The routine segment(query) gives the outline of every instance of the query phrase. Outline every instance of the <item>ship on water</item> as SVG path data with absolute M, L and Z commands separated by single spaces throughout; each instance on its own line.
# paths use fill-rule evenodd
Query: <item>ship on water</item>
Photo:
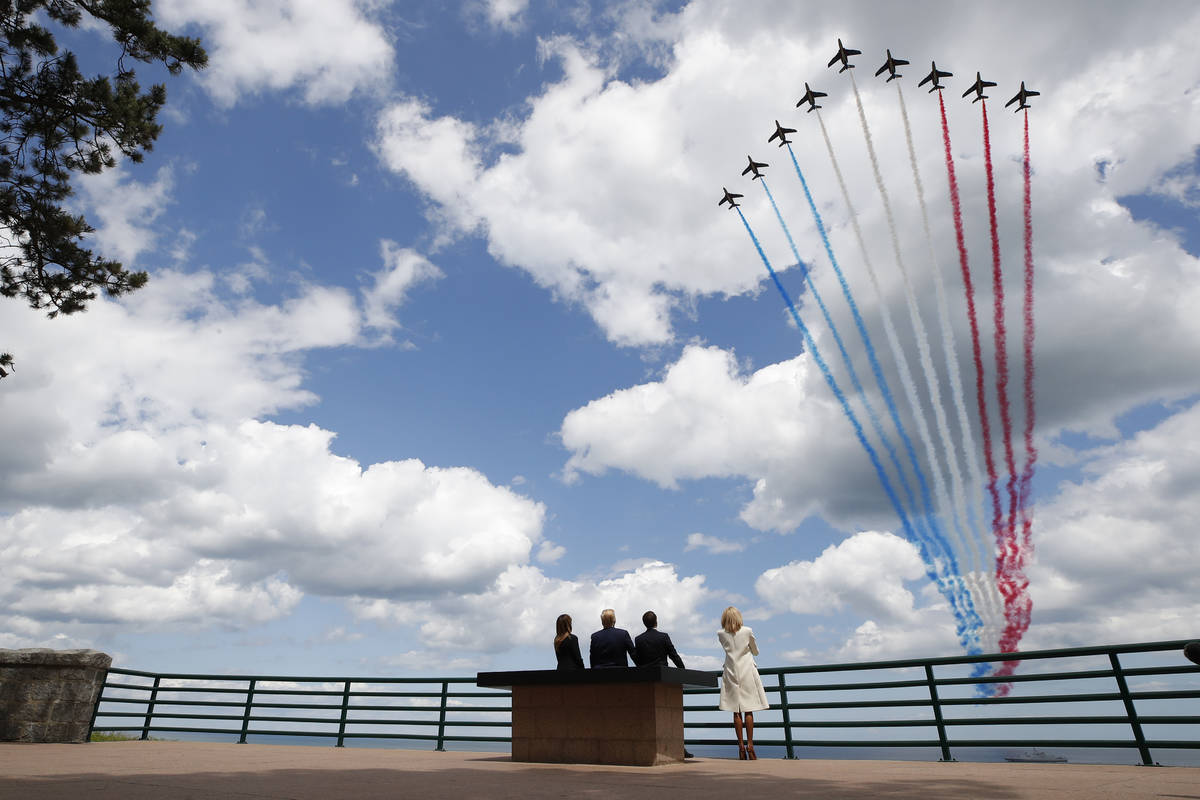
M 1036 748 L 1031 750 L 1014 753 L 1004 756 L 1005 761 L 1019 763 L 1067 763 L 1068 759 L 1064 756 L 1060 755 L 1052 755 Z

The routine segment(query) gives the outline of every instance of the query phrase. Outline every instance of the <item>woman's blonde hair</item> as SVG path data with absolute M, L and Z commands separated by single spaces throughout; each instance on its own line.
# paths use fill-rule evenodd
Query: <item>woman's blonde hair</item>
M 721 626 L 727 632 L 732 634 L 740 630 L 743 625 L 742 613 L 735 606 L 729 606 L 724 611 L 721 618 Z

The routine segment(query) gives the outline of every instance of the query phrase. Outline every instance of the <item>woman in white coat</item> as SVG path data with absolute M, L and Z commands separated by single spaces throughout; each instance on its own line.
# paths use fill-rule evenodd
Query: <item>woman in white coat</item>
M 732 711 L 739 750 L 739 760 L 756 759 L 753 743 L 753 712 L 763 710 L 769 707 L 753 656 L 759 653 L 752 629 L 743 625 L 741 612 L 731 605 L 723 612 L 721 620 L 722 630 L 716 634 L 726 654 L 720 695 L 719 710 Z M 745 733 L 745 743 L 743 746 L 743 717 Z

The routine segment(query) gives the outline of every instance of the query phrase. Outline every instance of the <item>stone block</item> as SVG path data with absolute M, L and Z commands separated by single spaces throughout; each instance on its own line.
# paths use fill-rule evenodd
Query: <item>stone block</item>
M 0 650 L 0 740 L 32 742 L 86 742 L 93 712 L 111 663 L 111 656 L 91 650 L 73 650 L 59 651 L 43 649 Z

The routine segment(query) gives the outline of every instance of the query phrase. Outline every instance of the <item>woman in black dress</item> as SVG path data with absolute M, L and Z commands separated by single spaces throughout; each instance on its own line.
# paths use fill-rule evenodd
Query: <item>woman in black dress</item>
M 577 637 L 572 632 L 572 620 L 570 616 L 564 613 L 557 618 L 556 625 L 556 636 L 554 640 L 554 647 L 557 660 L 557 669 L 563 670 L 584 669 L 584 664 L 581 654 Z

